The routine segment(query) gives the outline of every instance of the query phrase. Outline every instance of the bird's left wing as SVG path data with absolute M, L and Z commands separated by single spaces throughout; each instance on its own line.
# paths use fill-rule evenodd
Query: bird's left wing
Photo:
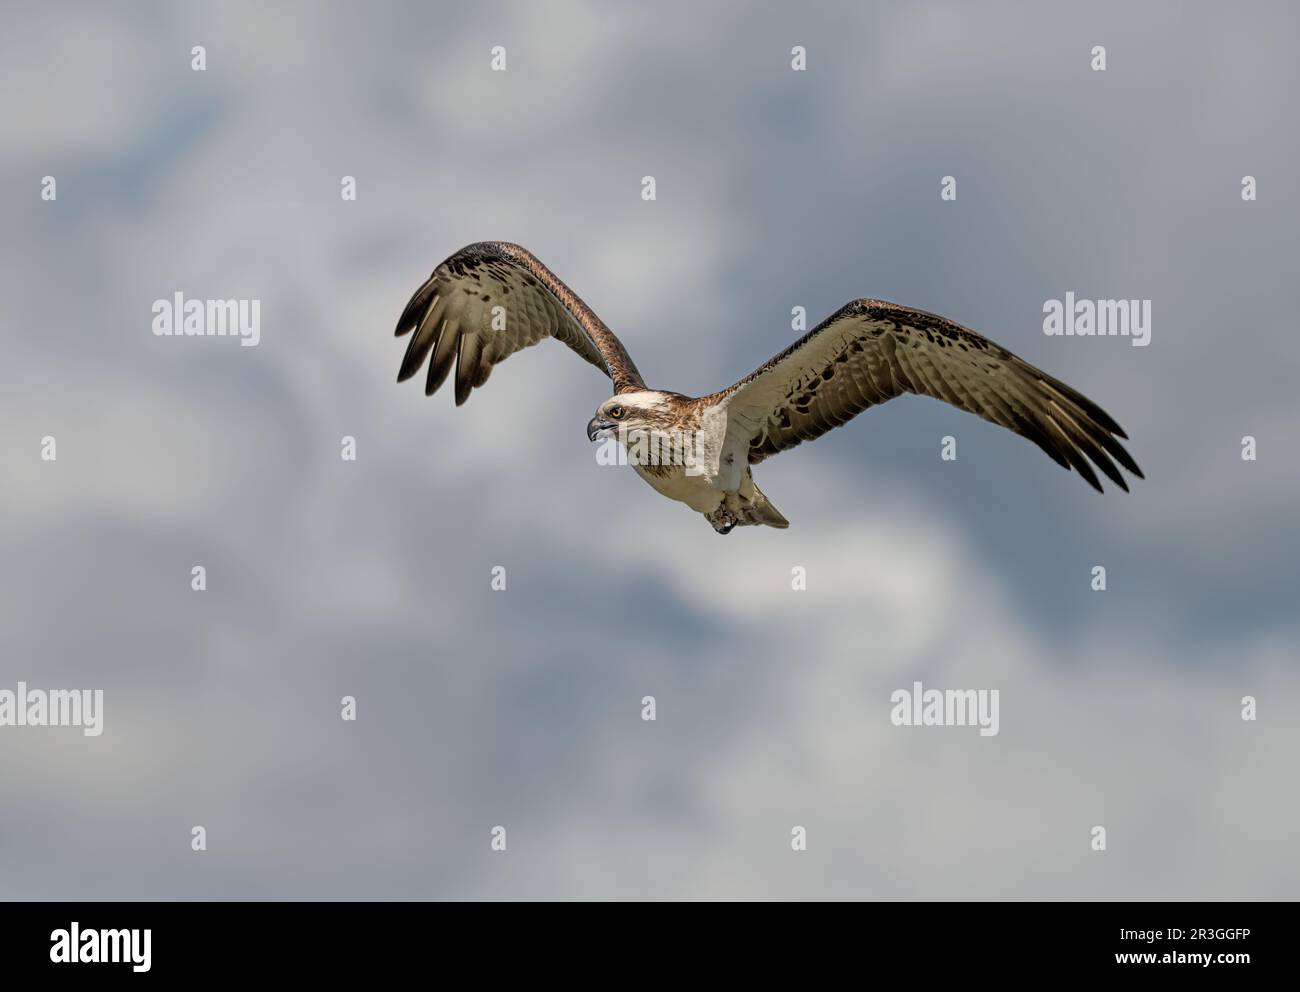
M 621 342 L 584 302 L 530 252 L 517 245 L 500 242 L 482 242 L 467 246 L 441 263 L 407 303 L 394 332 L 398 337 L 414 331 L 398 374 L 399 383 L 415 375 L 432 353 L 424 391 L 430 395 L 443 384 L 455 363 L 455 405 L 463 405 L 473 389 L 484 385 L 493 368 L 511 355 L 548 337 L 556 338 L 611 377 L 617 393 L 644 388 L 644 382 Z
M 750 465 L 842 425 L 863 410 L 907 392 L 933 397 L 1007 428 L 1031 440 L 1061 466 L 1076 469 L 1095 489 L 1102 490 L 1089 459 L 1122 489 L 1129 489 L 1114 462 L 1141 478 L 1141 470 L 1116 438 L 1128 437 L 1109 415 L 1085 396 L 974 331 L 932 314 L 876 300 L 857 300 L 845 306 L 783 352 L 728 389 L 697 401 L 704 406 L 725 407 L 728 441 L 747 444 Z

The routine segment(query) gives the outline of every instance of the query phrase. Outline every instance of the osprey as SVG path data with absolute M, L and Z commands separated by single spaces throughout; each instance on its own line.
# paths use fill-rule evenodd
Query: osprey
M 766 458 L 830 431 L 869 407 L 907 392 L 936 398 L 1025 436 L 1065 469 L 1072 468 L 1100 492 L 1094 464 L 1121 489 L 1129 489 L 1115 462 L 1142 479 L 1141 470 L 1116 438 L 1128 439 L 1119 425 L 1094 402 L 976 332 L 926 312 L 868 298 L 851 301 L 770 361 L 726 389 L 699 398 L 648 388 L 621 342 L 584 302 L 531 253 L 514 243 L 486 242 L 469 245 L 440 264 L 409 301 L 396 326 L 397 337 L 413 332 L 397 377 L 402 383 L 429 361 L 425 393 L 434 394 L 455 367 L 454 392 L 457 407 L 487 381 L 495 365 L 548 336 L 557 339 L 611 378 L 615 394 L 599 406 L 586 428 L 589 441 L 618 437 L 639 475 L 662 494 L 700 511 L 719 534 L 741 525 L 789 526 L 753 480 L 751 468 Z

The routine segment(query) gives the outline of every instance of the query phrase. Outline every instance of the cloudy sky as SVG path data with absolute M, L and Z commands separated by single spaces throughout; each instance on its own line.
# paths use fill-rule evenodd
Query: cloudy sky
M 103 688 L 104 732 L 0 726 L 0 897 L 12 899 L 1299 898 L 1300 626 L 1300 407 L 1293 293 L 1297 263 L 1295 11 L 1287 5 L 1108 4 L 1072 12 L 1009 4 L 518 4 L 58 4 L 7 11 L 0 47 L 0 266 L 1 688 Z M 391 330 L 408 297 L 441 258 L 486 238 L 530 247 L 622 336 L 651 385 L 697 395 L 727 385 L 790 343 L 792 306 L 818 320 L 855 296 L 875 296 L 939 312 L 980 331 L 1092 396 L 1125 426 L 1148 481 L 1101 497 L 1020 438 L 933 401 L 907 396 L 755 472 L 792 527 L 716 536 L 697 514 L 657 496 L 629 470 L 597 466 L 583 428 L 610 384 L 554 342 L 515 356 L 465 407 L 394 380 L 404 347 Z M 1042 305 L 1065 295 L 1152 300 L 1152 343 L 1044 336 Z M 889 694 L 913 685 L 1000 690 L 1000 732 L 892 726 Z M 261 300 L 261 344 L 151 334 L 153 300 L 186 297 Z M 957 177 L 957 201 L 940 200 L 941 177 Z M 944 435 L 958 439 L 957 461 L 939 459 Z

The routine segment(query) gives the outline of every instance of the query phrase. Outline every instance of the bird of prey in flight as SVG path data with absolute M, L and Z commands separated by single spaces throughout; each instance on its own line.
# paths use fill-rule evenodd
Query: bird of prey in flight
M 429 360 L 425 393 L 434 394 L 455 367 L 454 392 L 457 407 L 487 381 L 494 367 L 518 351 L 551 336 L 609 376 L 615 394 L 599 405 L 586 428 L 589 441 L 617 437 L 627 452 L 636 443 L 640 457 L 628 459 L 641 477 L 659 492 L 702 513 L 719 534 L 747 524 L 786 528 L 788 523 L 753 481 L 751 466 L 843 424 L 867 408 L 908 392 L 936 398 L 1027 437 L 1066 470 L 1073 468 L 1098 491 L 1102 490 L 1093 464 L 1123 490 L 1129 489 L 1115 462 L 1141 479 L 1141 470 L 1117 439 L 1128 437 L 1107 413 L 1088 398 L 979 334 L 933 314 L 877 300 L 858 299 L 848 303 L 792 345 L 731 386 L 700 398 L 648 387 L 621 342 L 584 302 L 530 252 L 510 243 L 484 242 L 467 246 L 440 264 L 412 297 L 396 325 L 396 336 L 412 333 L 397 379 L 410 379 Z

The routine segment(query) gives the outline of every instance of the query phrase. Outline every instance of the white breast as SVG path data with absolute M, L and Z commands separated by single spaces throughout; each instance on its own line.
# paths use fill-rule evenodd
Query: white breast
M 668 498 L 685 503 L 697 512 L 712 513 L 723 499 L 723 490 L 717 487 L 717 480 L 703 475 L 688 475 L 683 467 L 677 466 L 662 474 L 656 474 L 646 471 L 642 466 L 634 465 L 637 473 L 657 491 Z

